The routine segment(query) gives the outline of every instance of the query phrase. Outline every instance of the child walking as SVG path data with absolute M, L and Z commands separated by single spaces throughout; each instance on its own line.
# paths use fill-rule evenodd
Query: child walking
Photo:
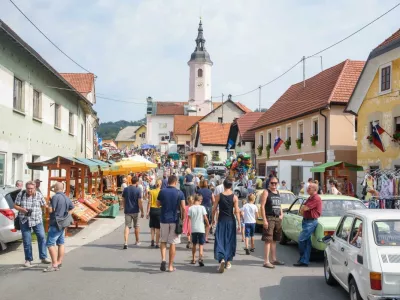
M 244 205 L 241 210 L 241 213 L 243 217 L 245 225 L 245 249 L 246 255 L 250 255 L 250 252 L 254 252 L 255 248 L 254 243 L 254 235 L 255 231 L 256 221 L 258 218 L 258 209 L 256 205 L 254 204 L 255 200 L 255 194 L 251 194 L 247 197 L 249 202 Z M 251 247 L 249 250 L 249 237 L 251 240 Z
M 187 206 L 185 206 L 185 218 L 183 224 L 182 233 L 185 235 L 187 235 L 188 241 L 186 248 L 189 249 L 190 249 L 191 243 L 191 222 L 189 217 L 188 214 L 189 209 L 193 204 L 194 197 L 193 196 L 189 196 L 187 199 Z
M 203 256 L 203 248 L 205 241 L 205 232 L 209 227 L 209 221 L 207 216 L 207 212 L 204 206 L 201 205 L 202 199 L 202 195 L 195 195 L 194 199 L 194 203 L 189 209 L 188 215 L 191 221 L 192 243 L 193 243 L 192 254 L 192 259 L 191 264 L 196 264 L 196 253 L 197 243 L 199 246 L 199 258 L 198 262 L 200 267 L 204 267 Z
M 240 216 L 241 220 L 241 230 L 242 238 L 242 242 L 245 242 L 245 223 L 243 214 L 242 212 Z M 242 209 L 245 206 L 247 202 L 246 199 L 243 199 L 242 202 Z

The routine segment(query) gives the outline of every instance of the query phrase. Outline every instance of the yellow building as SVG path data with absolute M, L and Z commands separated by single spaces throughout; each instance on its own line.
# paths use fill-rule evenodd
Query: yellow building
M 146 144 L 146 128 L 145 124 L 140 126 L 128 126 L 120 130 L 115 140 L 116 143 L 118 148 L 122 150 L 127 150 L 137 148 L 141 146 L 142 144 Z
M 373 50 L 370 54 L 348 105 L 345 111 L 356 115 L 358 124 L 357 129 L 357 164 L 363 166 L 365 170 L 377 168 L 384 169 L 400 169 L 400 139 L 396 140 L 396 136 L 400 135 L 400 30 L 399 30 Z M 374 124 L 377 124 L 386 131 L 380 135 L 383 145 L 385 151 L 383 152 L 367 138 L 371 136 Z M 359 180 L 361 180 L 364 174 L 359 174 Z

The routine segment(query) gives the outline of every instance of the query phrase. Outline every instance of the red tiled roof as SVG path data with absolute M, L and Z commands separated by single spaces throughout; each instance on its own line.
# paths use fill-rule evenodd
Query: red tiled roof
M 189 103 L 187 102 L 157 102 L 156 116 L 157 115 L 184 115 L 184 106 Z
M 248 107 L 243 104 L 239 102 L 236 102 L 236 105 L 245 112 L 247 113 L 252 112 L 252 110 L 248 108 Z
M 67 81 L 79 92 L 84 96 L 86 97 L 89 93 L 93 91 L 94 79 L 94 74 L 90 73 L 60 73 L 63 78 Z
M 394 41 L 398 39 L 400 39 L 400 29 L 397 31 L 388 38 L 375 48 L 375 50 L 379 48 L 383 47 Z
M 217 102 L 213 102 L 213 109 L 215 109 L 219 107 L 222 103 Z
M 254 137 L 255 135 L 254 131 L 251 130 L 255 122 L 257 122 L 259 118 L 263 115 L 263 112 L 249 112 L 242 116 L 236 120 L 237 126 L 238 124 L 239 133 L 244 141 L 254 141 Z
M 174 134 L 177 135 L 190 135 L 190 131 L 186 130 L 203 117 L 199 116 L 183 116 L 179 115 L 174 117 Z
M 292 85 L 259 119 L 253 126 L 254 129 L 259 128 L 294 118 L 325 107 L 331 103 L 335 103 L 339 102 L 344 103 L 348 102 L 362 70 L 364 66 L 365 62 L 361 61 L 355 61 L 347 60 L 339 64 L 323 71 L 316 75 L 306 80 L 304 88 L 302 82 Z
M 222 123 L 224 124 L 213 122 L 200 122 L 199 127 L 200 143 L 204 145 L 226 145 L 226 142 L 229 134 L 231 123 Z

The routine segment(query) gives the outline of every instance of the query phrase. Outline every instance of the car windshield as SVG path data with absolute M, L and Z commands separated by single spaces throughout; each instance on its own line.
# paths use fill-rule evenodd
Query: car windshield
M 379 221 L 375 221 L 373 224 L 374 235 L 376 244 L 379 246 L 400 246 L 400 220 L 383 220 Z
M 293 194 L 287 193 L 280 193 L 281 204 L 292 204 L 296 198 Z
M 199 169 L 195 168 L 194 171 L 195 173 L 199 173 L 202 174 L 206 173 L 206 170 L 202 169 Z
M 337 199 L 339 200 L 324 200 L 323 202 L 322 215 L 320 216 L 341 216 L 348 210 L 353 210 L 366 209 L 366 207 L 361 201 L 355 200 L 343 200 Z

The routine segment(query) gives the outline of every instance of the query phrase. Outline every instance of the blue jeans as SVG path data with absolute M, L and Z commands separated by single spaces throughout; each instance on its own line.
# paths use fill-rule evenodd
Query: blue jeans
M 23 224 L 21 222 L 21 230 L 23 241 L 24 251 L 25 257 L 25 261 L 33 261 L 32 246 L 32 241 L 31 230 L 33 229 L 37 237 L 38 242 L 39 256 L 40 259 L 46 259 L 47 257 L 47 250 L 46 245 L 45 234 L 44 230 L 43 223 L 37 224 L 36 226 L 30 227 L 29 226 L 28 221 Z
M 312 249 L 311 236 L 314 232 L 318 224 L 318 220 L 303 220 L 302 223 L 302 231 L 299 236 L 299 242 L 298 240 L 300 256 L 299 262 L 309 265 L 311 250 Z

